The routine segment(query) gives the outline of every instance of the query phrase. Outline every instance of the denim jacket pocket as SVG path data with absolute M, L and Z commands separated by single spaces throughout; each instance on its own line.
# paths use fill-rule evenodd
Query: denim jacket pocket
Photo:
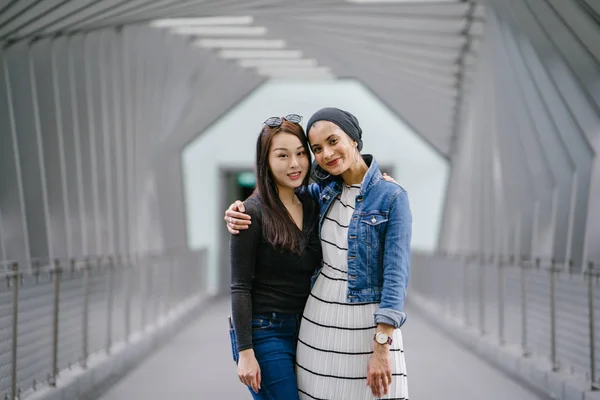
M 387 225 L 388 219 L 386 215 L 382 213 L 370 213 L 365 215 L 361 216 L 359 226 L 359 233 L 362 242 L 370 248 L 378 249 L 380 247 L 380 243 L 383 239 L 384 232 Z

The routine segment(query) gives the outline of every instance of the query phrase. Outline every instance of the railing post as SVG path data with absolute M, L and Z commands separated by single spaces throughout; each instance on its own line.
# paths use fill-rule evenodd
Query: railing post
M 38 259 L 34 261 L 33 268 L 34 275 L 36 284 L 39 283 L 39 279 L 41 272 L 41 267 L 40 260 Z
M 498 337 L 499 343 L 502 347 L 505 343 L 504 332 L 504 319 L 505 307 L 504 300 L 505 302 L 504 289 L 504 260 L 503 255 L 499 255 L 498 259 L 496 264 L 498 268 Z
M 198 284 L 199 292 L 201 293 L 205 288 L 205 281 L 206 283 L 205 274 L 206 269 L 205 260 L 205 255 L 204 251 L 202 251 L 196 254 L 196 260 L 198 263 Z
M 168 258 L 163 254 L 161 254 L 160 259 L 161 260 L 158 269 L 158 273 L 160 285 L 160 291 L 159 289 L 160 296 L 158 306 L 158 317 L 160 318 L 166 316 L 166 306 L 168 287 L 168 280 L 167 275 L 168 271 L 165 270 L 168 268 Z
M 147 304 L 147 275 L 148 261 L 149 257 L 147 255 L 144 257 L 145 261 L 144 266 L 140 266 L 139 258 L 135 257 L 138 261 L 136 268 L 139 274 L 138 278 L 140 285 L 140 292 L 141 314 L 141 327 L 140 331 L 144 333 L 146 326 L 148 305 Z
M 158 319 L 158 307 L 160 296 L 160 294 L 156 284 L 157 280 L 156 276 L 157 274 L 157 269 L 160 262 L 160 257 L 155 254 L 152 256 L 152 260 L 146 267 L 147 276 L 146 283 L 147 283 L 146 290 L 146 295 L 148 300 L 149 310 L 148 314 L 149 318 L 150 324 L 151 325 L 156 323 Z
M 531 354 L 528 349 L 527 332 L 527 275 L 526 271 L 528 267 L 527 266 L 527 261 L 525 256 L 521 256 L 521 260 L 520 264 L 521 268 L 521 305 L 522 327 L 522 339 L 521 337 L 522 345 L 522 355 L 525 357 L 529 357 Z M 539 258 L 535 261 L 539 264 Z
M 167 253 L 168 283 L 167 307 L 167 314 L 170 314 L 174 307 L 174 287 L 173 289 L 174 281 L 174 264 L 175 266 L 174 259 L 174 253 Z
M 124 289 L 125 293 L 125 308 L 124 312 L 125 324 L 125 342 L 128 342 L 130 338 L 131 322 L 131 317 L 130 313 L 131 309 L 131 292 L 130 287 L 132 268 L 132 259 L 131 255 L 126 255 L 126 262 L 121 262 L 125 279 Z M 123 259 L 120 255 L 120 259 L 123 260 Z
M 18 313 L 19 309 L 18 305 L 20 280 L 19 267 L 18 263 L 13 263 L 11 267 L 13 291 L 12 326 L 12 348 L 11 352 L 12 357 L 11 384 L 11 400 L 18 399 L 17 386 L 18 381 L 17 376 L 18 367 L 17 369 L 18 331 Z
M 485 335 L 485 266 L 484 268 L 485 262 L 485 255 L 481 253 L 480 257 L 479 270 L 479 327 L 481 335 Z
M 181 263 L 181 259 L 179 253 L 174 259 L 173 269 L 174 283 L 174 307 L 178 306 L 181 302 L 182 280 L 180 268 Z
M 107 281 L 108 291 L 107 298 L 107 313 L 106 352 L 110 354 L 112 343 L 113 307 L 113 286 L 114 264 L 114 260 L 112 256 L 109 256 L 108 261 L 108 268 Z
M 156 287 L 156 270 L 159 263 L 159 256 L 153 253 L 149 262 L 145 265 L 144 270 L 146 274 L 146 290 L 145 295 L 147 300 L 146 301 L 148 305 L 147 314 L 147 322 L 150 327 L 157 322 L 158 300 L 160 296 Z
M 62 272 L 62 268 L 58 259 L 55 262 L 55 267 L 53 273 L 54 285 L 53 325 L 53 340 L 52 344 L 53 348 L 52 353 L 52 371 L 49 384 L 55 388 L 58 375 L 58 355 L 59 333 L 59 318 L 60 296 L 60 284 Z
M 208 269 L 206 265 L 206 254 L 204 250 L 202 250 L 196 255 L 200 256 L 200 259 L 198 263 L 199 267 L 198 274 L 199 272 L 199 280 L 200 292 L 206 290 L 207 274 Z
M 82 356 L 81 365 L 83 368 L 87 368 L 87 362 L 89 350 L 88 351 L 89 328 L 89 272 L 90 266 L 88 257 L 84 260 L 83 273 L 83 288 L 84 292 L 83 313 L 83 326 L 82 324 L 83 341 Z
M 560 364 L 557 358 L 556 337 L 556 275 L 558 271 L 556 267 L 555 259 L 553 257 L 551 261 L 550 272 L 550 324 L 551 354 L 552 370 L 557 372 L 560 368 Z
M 588 262 L 588 302 L 589 324 L 590 350 L 590 368 L 591 386 L 591 390 L 595 391 L 600 390 L 600 382 L 597 381 L 596 370 L 595 345 L 595 323 L 594 300 L 594 282 L 595 272 L 593 262 Z
M 471 258 L 471 255 L 468 255 L 465 259 L 463 266 L 463 298 L 464 316 L 465 324 L 467 327 L 471 325 L 470 316 L 470 307 L 469 278 L 469 266 Z
M 160 319 L 161 306 L 162 298 L 164 294 L 162 289 L 163 287 L 162 273 L 163 269 L 163 259 L 161 255 L 158 255 L 156 262 L 152 264 L 150 275 L 149 293 L 154 295 L 154 315 L 153 320 L 155 325 Z

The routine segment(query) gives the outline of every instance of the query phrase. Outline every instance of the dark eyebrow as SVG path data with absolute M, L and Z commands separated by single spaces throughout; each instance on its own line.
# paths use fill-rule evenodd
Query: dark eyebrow
M 334 134 L 332 134 L 328 137 L 324 140 L 326 141 L 328 141 L 334 136 L 336 136 L 335 132 Z M 315 147 L 316 146 L 318 146 L 318 144 L 313 144 L 315 145 L 311 145 L 311 149 Z
M 281 148 L 276 148 L 271 151 L 281 150 L 283 151 L 287 151 L 287 149 Z M 302 144 L 301 146 L 297 147 L 297 149 L 301 149 L 303 148 Z

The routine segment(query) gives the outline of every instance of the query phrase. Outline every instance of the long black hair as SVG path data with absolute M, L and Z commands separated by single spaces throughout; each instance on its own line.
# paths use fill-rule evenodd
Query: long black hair
M 266 209 L 262 211 L 262 221 L 263 233 L 268 243 L 278 248 L 300 254 L 303 248 L 304 235 L 297 227 L 293 219 L 279 198 L 277 186 L 272 174 L 269 163 L 269 155 L 273 137 L 280 133 L 287 133 L 296 136 L 301 142 L 308 160 L 309 169 L 311 162 L 311 155 L 308 141 L 301 125 L 284 120 L 279 127 L 264 126 L 257 140 L 256 149 L 256 167 L 257 181 L 255 195 L 259 196 Z M 297 194 L 305 193 L 310 179 L 308 171 L 300 187 L 295 190 Z

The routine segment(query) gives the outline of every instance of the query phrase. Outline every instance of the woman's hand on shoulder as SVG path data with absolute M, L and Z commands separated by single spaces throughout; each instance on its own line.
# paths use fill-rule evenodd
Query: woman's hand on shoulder
M 240 230 L 247 230 L 249 225 L 251 224 L 251 216 L 245 213 L 245 207 L 243 201 L 237 200 L 229 206 L 225 213 L 224 219 L 226 222 L 227 228 L 231 234 L 238 234 Z
M 382 176 L 384 180 L 398 184 L 398 182 L 396 181 L 391 177 L 384 172 L 382 175 Z
M 261 389 L 260 385 L 261 383 L 261 372 L 260 367 L 256 359 L 253 349 L 247 349 L 239 352 L 239 358 L 237 371 L 240 381 L 244 384 L 252 388 L 252 389 L 256 394 Z

